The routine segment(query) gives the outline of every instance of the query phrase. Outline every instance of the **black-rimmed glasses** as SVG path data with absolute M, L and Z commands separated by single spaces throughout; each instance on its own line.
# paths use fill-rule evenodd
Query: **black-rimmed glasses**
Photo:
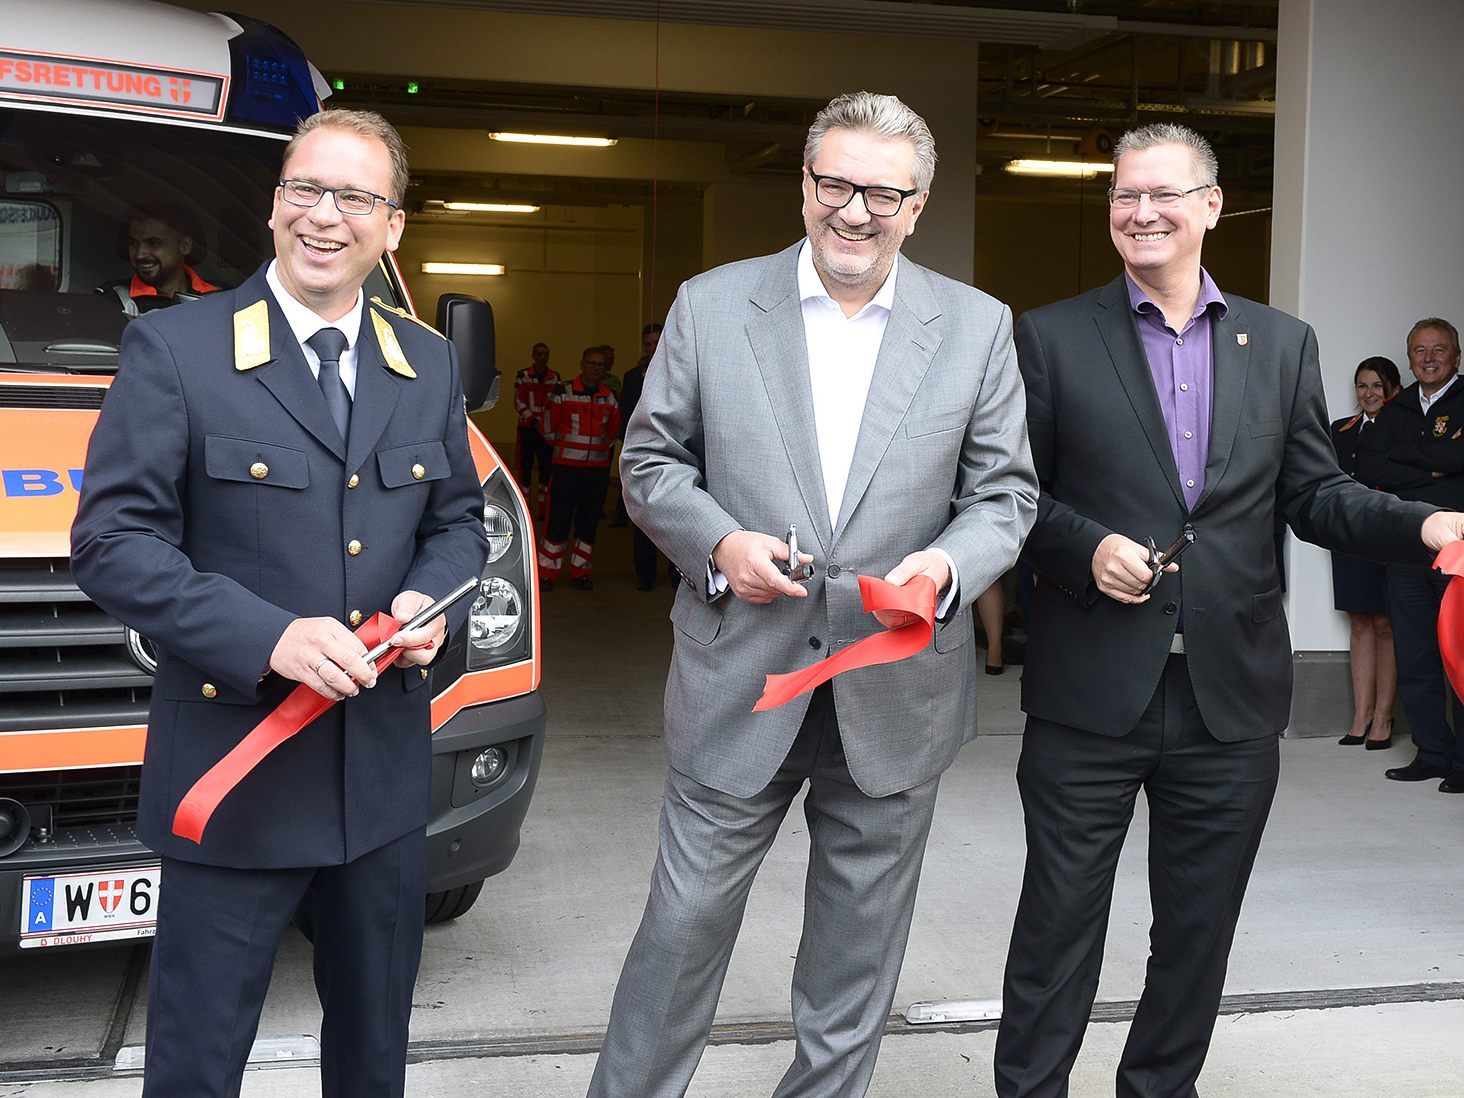
M 820 204 L 833 209 L 841 209 L 847 206 L 857 194 L 862 196 L 865 207 L 870 214 L 881 216 L 892 216 L 899 212 L 905 200 L 919 193 L 918 188 L 905 189 L 876 185 L 859 185 L 833 176 L 819 175 L 809 170 L 808 174 L 815 184 L 815 197 Z
M 1185 190 L 1173 188 L 1162 188 L 1149 191 L 1143 191 L 1127 189 L 1109 189 L 1107 195 L 1111 206 L 1122 209 L 1132 209 L 1138 206 L 1143 196 L 1148 195 L 1153 206 L 1161 208 L 1173 207 L 1190 194 L 1211 189 L 1215 184 L 1205 184 Z
M 299 207 L 310 208 L 316 207 L 326 194 L 330 194 L 338 211 L 344 215 L 353 216 L 366 216 L 372 213 L 377 202 L 383 203 L 392 210 L 398 209 L 399 205 L 383 195 L 355 188 L 326 188 L 307 180 L 290 179 L 278 181 L 285 202 Z

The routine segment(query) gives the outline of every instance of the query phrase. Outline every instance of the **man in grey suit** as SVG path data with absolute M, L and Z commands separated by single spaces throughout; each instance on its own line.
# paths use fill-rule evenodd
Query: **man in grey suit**
M 705 1045 L 752 880 L 789 806 L 806 781 L 810 851 L 803 930 L 791 991 L 797 1050 L 776 1096 L 861 1096 L 869 1083 L 902 960 L 939 777 L 975 730 L 971 601 L 1011 564 L 1035 514 L 1035 488 L 1007 308 L 989 297 L 898 257 L 925 204 L 936 157 L 925 123 L 896 98 L 862 92 L 837 98 L 818 115 L 807 137 L 802 185 L 806 238 L 779 254 L 725 266 L 691 280 L 679 291 L 627 436 L 621 467 L 630 514 L 687 577 L 673 605 L 674 653 L 664 700 L 669 767 L 650 897 L 622 974 L 590 1093 L 598 1098 L 656 1098 L 684 1094 Z M 878 630 L 862 609 L 856 576 L 862 573 L 901 583 L 926 574 L 940 592 L 934 644 L 904 662 L 852 671 L 778 709 L 753 713 L 767 674 L 805 667 Z M 784 575 L 789 524 L 796 525 L 813 571 L 805 586 Z
M 1000 1098 L 1064 1098 L 1098 984 L 1116 865 L 1141 787 L 1149 806 L 1149 870 L 1153 919 L 1147 977 L 1117 1071 L 1119 1098 L 1192 1098 L 1213 1030 L 1235 926 L 1279 775 L 1278 735 L 1290 719 L 1291 653 L 1273 544 L 1275 513 L 1306 539 L 1361 557 L 1427 564 L 1434 550 L 1457 538 L 1461 516 L 1368 490 L 1339 471 L 1329 436 L 1314 331 L 1299 319 L 1219 290 L 1200 264 L 1203 236 L 1218 223 L 1222 202 L 1213 150 L 1203 138 L 1182 126 L 1161 123 L 1125 134 L 1116 147 L 1109 228 L 1125 272 L 1100 290 L 1025 313 L 1015 340 L 1027 390 L 1033 454 L 1042 487 L 1038 518 L 1022 556 L 1040 576 L 1032 608 L 1021 699 L 1028 718 L 1017 776 L 1026 819 L 1027 865 L 1007 965 L 995 1063 Z M 1197 538 L 1178 568 L 1157 576 L 1145 538 L 1165 546 L 1186 530 Z

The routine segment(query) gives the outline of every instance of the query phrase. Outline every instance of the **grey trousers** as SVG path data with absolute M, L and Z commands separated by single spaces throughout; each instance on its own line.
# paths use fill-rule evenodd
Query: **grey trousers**
M 860 1098 L 869 1085 L 903 959 L 939 779 L 880 799 L 867 796 L 852 781 L 843 752 L 829 686 L 817 689 L 800 733 L 782 766 L 764 791 L 745 799 L 728 795 L 669 770 L 660 824 L 660 847 L 646 909 L 618 983 L 605 1039 L 589 1091 L 590 1098 L 669 1098 L 684 1095 L 707 1042 L 718 999 L 756 872 L 797 792 L 809 781 L 805 806 L 810 844 L 802 935 L 792 980 L 792 1013 L 796 1038 L 795 1058 L 775 1091 L 775 1098 Z

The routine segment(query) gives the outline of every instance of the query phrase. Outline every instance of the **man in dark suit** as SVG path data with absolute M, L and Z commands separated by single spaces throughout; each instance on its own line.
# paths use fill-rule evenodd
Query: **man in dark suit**
M 1214 154 L 1203 137 L 1167 123 L 1132 131 L 1116 147 L 1109 228 L 1125 274 L 1099 290 L 1024 314 L 1015 343 L 1027 388 L 1031 444 L 1043 495 L 1023 557 L 1038 572 L 1022 686 L 1027 726 L 1017 775 L 1026 819 L 1027 866 L 1008 959 L 995 1068 L 1001 1098 L 1066 1095 L 1099 978 L 1115 869 L 1139 789 L 1145 790 L 1150 814 L 1151 950 L 1147 978 L 1118 1070 L 1116 1092 L 1123 1098 L 1192 1097 L 1212 1032 L 1236 920 L 1277 781 L 1279 736 L 1290 715 L 1291 656 L 1272 539 L 1272 516 L 1279 511 L 1299 536 L 1361 556 L 1428 562 L 1426 550 L 1456 539 L 1461 517 L 1370 491 L 1340 473 L 1329 438 L 1313 331 L 1304 323 L 1263 305 L 1221 293 L 1200 265 L 1202 240 L 1222 210 Z M 1157 577 L 1144 539 L 1166 546 L 1188 528 L 1197 538 L 1179 567 Z
M 446 635 L 443 617 L 396 638 L 403 647 L 433 641 L 378 676 L 351 627 L 380 609 L 404 620 L 482 568 L 486 555 L 480 487 L 468 449 L 463 398 L 451 345 L 410 318 L 363 300 L 362 281 L 401 237 L 407 168 L 401 139 L 379 115 L 334 110 L 305 120 L 287 148 L 271 216 L 277 258 L 239 288 L 136 319 L 126 332 L 118 374 L 93 435 L 72 546 L 77 581 L 103 609 L 156 642 L 159 650 L 141 792 L 139 833 L 162 857 L 162 884 L 150 983 L 144 1095 L 237 1096 L 280 937 L 296 909 L 307 908 L 315 946 L 315 979 L 324 1009 L 321 1068 L 324 1095 L 345 1098 L 402 1095 L 411 994 L 422 942 L 430 744 L 426 666 Z M 301 682 L 338 704 L 269 756 L 221 804 L 198 845 L 171 834 L 171 818 L 184 792 Z
M 1380 409 L 1374 429 L 1368 433 L 1356 457 L 1358 481 L 1401 497 L 1443 507 L 1464 507 L 1464 386 L 1458 382 L 1460 351 L 1457 328 L 1446 320 L 1431 316 L 1415 323 L 1407 339 L 1408 362 L 1417 381 Z M 1464 793 L 1464 723 L 1444 671 L 1438 640 L 1437 621 L 1448 576 L 1407 563 L 1387 565 L 1385 590 L 1397 661 L 1399 693 L 1408 717 L 1417 756 L 1408 764 L 1384 771 L 1389 780 L 1413 782 L 1443 778 L 1437 789 L 1446 793 Z M 1451 707 L 1456 715 L 1452 728 L 1447 717 Z

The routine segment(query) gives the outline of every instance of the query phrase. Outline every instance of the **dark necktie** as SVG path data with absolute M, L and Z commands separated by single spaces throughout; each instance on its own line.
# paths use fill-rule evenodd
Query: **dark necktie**
M 330 412 L 343 441 L 347 439 L 351 412 L 351 398 L 340 376 L 340 358 L 347 345 L 347 339 L 344 333 L 333 327 L 325 327 L 305 341 L 320 359 L 318 381 Z

